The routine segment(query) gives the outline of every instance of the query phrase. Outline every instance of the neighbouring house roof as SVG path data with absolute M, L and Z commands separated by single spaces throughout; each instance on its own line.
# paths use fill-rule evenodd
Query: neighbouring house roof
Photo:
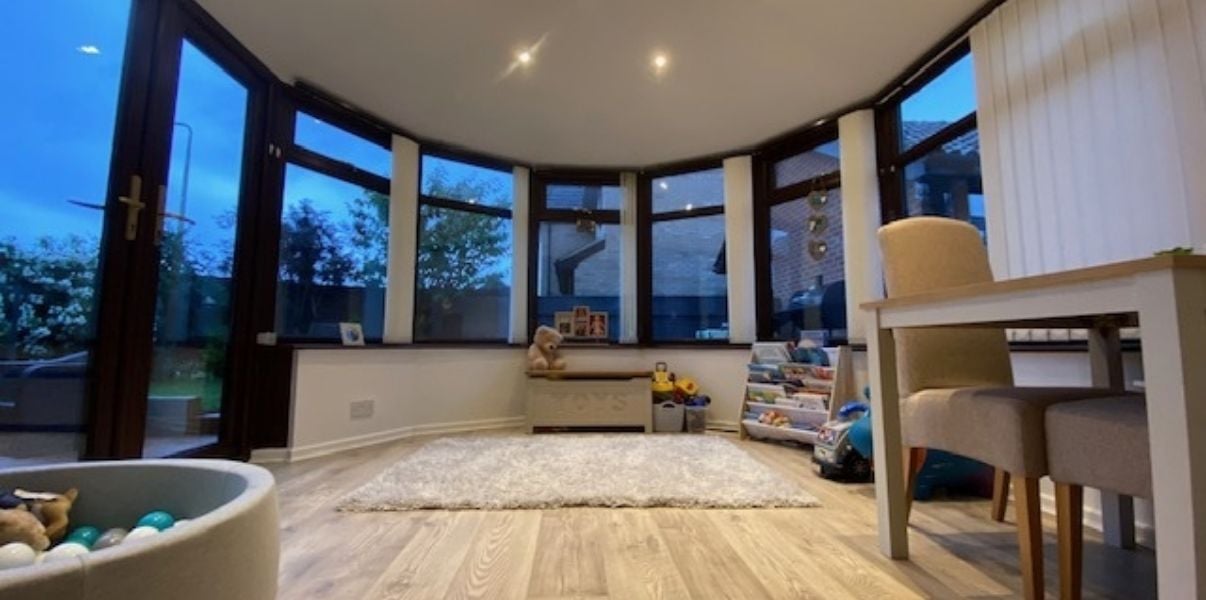
M 909 148 L 937 133 L 953 123 L 942 121 L 902 121 L 901 126 L 903 147 Z M 948 153 L 962 155 L 979 154 L 979 143 L 978 130 L 973 130 L 943 145 L 943 150 Z

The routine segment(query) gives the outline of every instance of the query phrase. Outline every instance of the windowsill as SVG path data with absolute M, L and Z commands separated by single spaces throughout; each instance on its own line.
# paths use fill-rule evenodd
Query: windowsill
M 274 346 L 293 350 L 386 350 L 409 349 L 510 349 L 528 348 L 528 344 L 516 344 L 505 342 L 492 341 L 474 342 L 470 341 L 452 342 L 374 343 L 367 343 L 361 346 L 346 346 L 336 342 L 295 342 L 282 341 Z M 720 342 L 685 342 L 648 344 L 620 343 L 588 343 L 576 342 L 563 344 L 562 349 L 567 351 L 582 350 L 634 350 L 643 349 L 666 350 L 748 350 L 751 344 Z
M 1051 353 L 1058 352 L 1077 353 L 1088 352 L 1088 342 L 1084 340 L 1071 340 L 1067 341 L 1009 341 L 1010 352 L 1027 353 Z M 1140 352 L 1142 347 L 1138 339 L 1123 339 L 1120 344 L 1122 352 Z M 855 342 L 850 344 L 851 349 L 856 352 L 867 352 L 867 345 L 863 342 Z

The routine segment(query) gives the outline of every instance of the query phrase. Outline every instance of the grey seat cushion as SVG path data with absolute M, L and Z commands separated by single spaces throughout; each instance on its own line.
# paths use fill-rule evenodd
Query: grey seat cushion
M 924 390 L 910 395 L 901 405 L 903 436 L 906 446 L 934 448 L 963 455 L 1005 470 L 1015 475 L 1033 477 L 1046 475 L 1048 471 L 1047 448 L 1044 433 L 1044 411 L 1058 403 L 1117 395 L 1116 391 L 1087 388 L 999 387 L 964 387 Z
M 1046 415 L 1047 446 L 1050 475 L 1054 481 L 1089 486 L 1138 497 L 1150 498 L 1152 489 L 1146 402 L 1143 396 L 1130 395 L 1065 403 L 1050 408 Z

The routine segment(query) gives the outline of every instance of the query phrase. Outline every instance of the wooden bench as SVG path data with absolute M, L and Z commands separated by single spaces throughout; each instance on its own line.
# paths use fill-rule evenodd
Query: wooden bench
M 623 431 L 627 430 L 652 432 L 652 399 L 650 383 L 652 371 L 527 371 L 527 424 L 529 432 L 591 430 Z

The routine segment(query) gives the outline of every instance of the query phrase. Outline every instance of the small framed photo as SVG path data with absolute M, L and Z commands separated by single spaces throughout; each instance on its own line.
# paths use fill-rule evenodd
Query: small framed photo
M 572 312 L 567 311 L 555 312 L 555 329 L 564 336 L 568 337 L 572 337 L 573 333 L 573 325 L 574 317 Z
M 599 339 L 608 338 L 608 313 L 604 312 L 592 312 L 589 319 L 588 337 Z
M 365 342 L 361 324 L 349 322 L 340 322 L 339 325 L 341 339 L 343 346 L 364 346 Z
M 590 306 L 575 306 L 573 309 L 573 316 L 575 321 L 582 319 L 584 320 L 589 318 L 591 311 Z

